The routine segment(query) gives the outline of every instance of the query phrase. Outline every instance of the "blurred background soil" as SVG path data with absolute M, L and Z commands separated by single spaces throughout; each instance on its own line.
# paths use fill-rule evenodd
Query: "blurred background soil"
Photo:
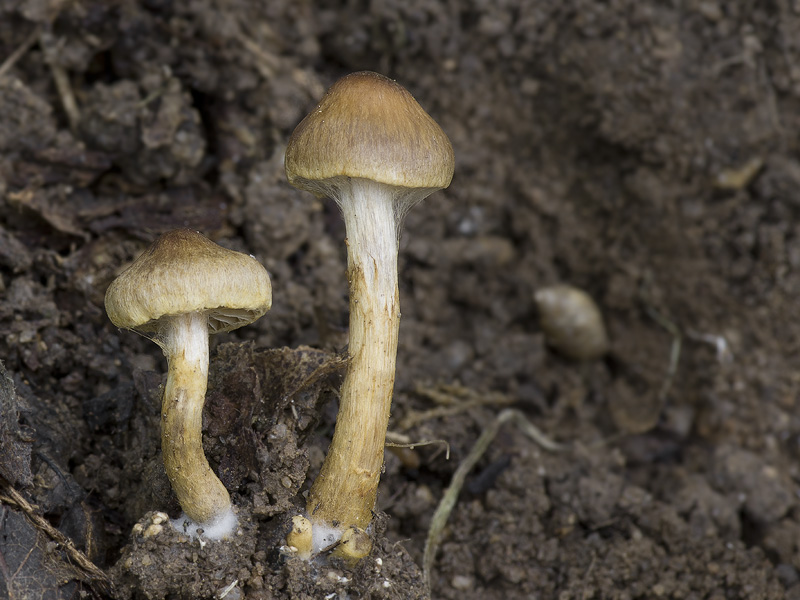
M 6 369 L 0 384 L 0 598 L 206 597 L 247 598 L 425 598 L 419 568 L 431 516 L 452 474 L 487 424 L 503 407 L 514 406 L 569 451 L 548 454 L 508 423 L 479 462 L 449 519 L 430 577 L 433 598 L 800 598 L 800 428 L 798 367 L 800 270 L 800 2 L 759 2 L 594 0 L 469 2 L 415 0 L 373 2 L 4 0 L 0 4 L 0 357 Z M 318 470 L 332 432 L 348 322 L 344 228 L 335 205 L 287 186 L 281 161 L 289 133 L 333 81 L 350 71 L 376 70 L 404 84 L 449 134 L 457 156 L 454 182 L 413 210 L 406 219 L 400 256 L 402 318 L 392 433 L 410 440 L 447 440 L 451 460 L 437 444 L 387 456 L 377 507 L 384 512 L 374 554 L 355 569 L 301 564 L 278 553 L 284 525 Z M 255 255 L 272 274 L 275 307 L 257 323 L 212 341 L 212 376 L 206 412 L 206 453 L 244 513 L 247 531 L 231 551 L 177 541 L 169 530 L 147 538 L 131 533 L 137 520 L 177 510 L 160 464 L 158 422 L 164 360 L 154 343 L 110 325 L 102 305 L 108 283 L 159 234 L 176 226 L 198 229 L 222 245 Z M 589 291 L 604 312 L 612 349 L 604 359 L 579 366 L 547 347 L 532 296 L 538 287 L 567 282 Z M 77 564 L 71 544 L 91 562 Z

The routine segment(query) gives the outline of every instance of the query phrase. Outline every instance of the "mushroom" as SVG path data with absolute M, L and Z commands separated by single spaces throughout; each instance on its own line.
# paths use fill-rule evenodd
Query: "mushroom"
M 164 392 L 161 418 L 162 454 L 167 475 L 185 515 L 190 521 L 186 531 L 194 535 L 200 527 L 207 538 L 216 539 L 227 537 L 235 529 L 237 521 L 228 492 L 209 466 L 202 447 L 202 413 L 207 385 L 209 357 L 209 334 L 229 331 L 248 324 L 261 317 L 271 306 L 271 284 L 267 271 L 254 257 L 220 247 L 199 233 L 186 229 L 165 232 L 126 270 L 113 281 L 105 294 L 105 307 L 110 320 L 119 327 L 133 330 L 151 339 L 160 346 L 168 361 L 168 374 Z M 178 528 L 185 522 L 183 518 L 172 523 Z
M 340 394 L 340 405 L 333 439 L 320 473 L 309 493 L 306 511 L 314 526 L 330 526 L 340 535 L 352 526 L 365 529 L 371 521 L 384 454 L 384 446 L 394 384 L 400 310 L 397 268 L 398 238 L 403 219 L 408 210 L 432 193 L 449 185 L 454 172 L 454 156 L 450 141 L 438 124 L 424 111 L 407 90 L 394 81 L 373 72 L 357 72 L 340 79 L 328 90 L 314 110 L 296 127 L 286 148 L 285 167 L 290 184 L 321 197 L 330 196 L 341 210 L 346 228 L 350 311 L 349 364 Z M 315 547 L 332 542 L 330 537 L 315 535 Z

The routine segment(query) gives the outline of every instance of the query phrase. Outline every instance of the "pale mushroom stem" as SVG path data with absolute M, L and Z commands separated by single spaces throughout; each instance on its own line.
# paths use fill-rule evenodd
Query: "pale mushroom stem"
M 168 361 L 168 374 L 164 393 L 161 419 L 163 459 L 167 475 L 184 513 L 198 525 L 207 531 L 233 514 L 229 494 L 207 462 L 202 445 L 202 414 L 207 386 L 209 358 L 209 348 L 207 316 L 196 312 L 164 319 L 164 326 L 158 340 Z
M 319 476 L 310 490 L 307 509 L 312 521 L 325 523 L 343 529 L 352 525 L 365 529 L 371 522 L 384 455 L 384 446 L 394 384 L 400 312 L 397 273 L 398 240 L 394 196 L 386 191 L 386 187 L 367 180 L 351 179 L 352 191 L 335 198 L 342 211 L 347 233 L 348 274 L 350 295 L 349 358 L 348 370 L 341 391 L 340 404 L 334 436 Z

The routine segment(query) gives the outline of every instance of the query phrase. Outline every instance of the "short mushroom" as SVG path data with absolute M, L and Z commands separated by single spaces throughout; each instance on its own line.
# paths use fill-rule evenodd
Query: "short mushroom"
M 285 160 L 287 178 L 292 185 L 321 197 L 330 196 L 341 209 L 346 229 L 350 304 L 349 364 L 340 395 L 340 405 L 333 439 L 320 473 L 309 492 L 307 513 L 315 528 L 315 539 L 331 540 L 316 535 L 317 525 L 333 527 L 340 534 L 352 526 L 364 529 L 371 522 L 384 455 L 384 446 L 394 384 L 400 310 L 397 267 L 398 239 L 403 218 L 409 209 L 435 191 L 449 186 L 454 172 L 454 156 L 450 141 L 438 124 L 424 111 L 407 90 L 394 81 L 374 72 L 356 72 L 341 79 L 328 90 L 314 110 L 297 126 L 288 143 Z
M 108 316 L 116 326 L 136 331 L 151 339 L 162 348 L 168 363 L 168 375 L 164 391 L 161 420 L 162 452 L 166 472 L 185 515 L 192 522 L 187 530 L 193 534 L 200 527 L 207 538 L 216 539 L 227 537 L 235 529 L 237 521 L 228 492 L 209 466 L 202 447 L 202 413 L 207 385 L 209 357 L 209 333 L 226 332 L 248 324 L 261 317 L 271 306 L 271 283 L 265 268 L 253 257 L 221 247 L 198 233 L 184 228 L 164 233 L 133 264 L 113 281 L 106 292 L 105 305 Z M 176 527 L 185 520 L 177 520 Z

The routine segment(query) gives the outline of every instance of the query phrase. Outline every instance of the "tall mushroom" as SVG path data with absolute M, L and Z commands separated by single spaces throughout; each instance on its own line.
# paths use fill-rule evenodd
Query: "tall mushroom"
M 168 375 L 164 391 L 161 420 L 162 452 L 166 472 L 185 515 L 193 522 L 192 532 L 201 526 L 205 536 L 214 539 L 227 537 L 235 528 L 237 522 L 228 492 L 209 466 L 202 447 L 202 413 L 207 385 L 209 354 L 209 334 L 229 331 L 250 323 L 261 317 L 271 306 L 271 283 L 265 268 L 253 257 L 221 247 L 198 233 L 187 229 L 179 229 L 164 233 L 142 255 L 109 286 L 104 300 L 108 316 L 116 326 L 137 331 L 151 339 L 162 348 L 168 363 Z
M 293 186 L 336 201 L 345 221 L 350 293 L 349 364 L 341 392 L 339 412 L 333 439 L 320 473 L 309 493 L 307 511 L 313 524 L 326 524 L 341 532 L 350 527 L 367 528 L 375 506 L 393 390 L 400 314 L 397 269 L 398 238 L 405 212 L 432 193 L 449 185 L 453 175 L 454 157 L 450 141 L 438 124 L 424 111 L 407 90 L 394 81 L 373 72 L 357 72 L 340 79 L 328 90 L 314 110 L 297 126 L 288 143 L 285 160 L 287 178 Z

